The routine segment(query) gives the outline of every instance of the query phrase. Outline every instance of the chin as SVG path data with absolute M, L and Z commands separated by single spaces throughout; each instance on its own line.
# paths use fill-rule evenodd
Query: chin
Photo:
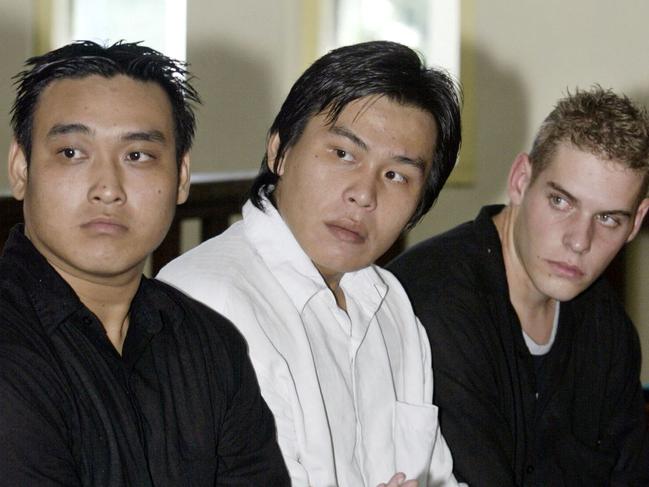
M 344 273 L 356 271 L 371 265 L 373 262 L 368 260 L 366 256 L 355 256 L 354 258 L 350 258 L 350 256 L 336 255 L 335 256 L 331 256 L 327 259 L 323 259 L 313 262 L 318 262 L 318 264 L 335 272 L 340 273 Z
M 561 302 L 569 301 L 573 299 L 583 292 L 588 286 L 579 285 L 581 286 L 557 286 L 550 289 L 548 293 L 546 293 L 547 296 Z

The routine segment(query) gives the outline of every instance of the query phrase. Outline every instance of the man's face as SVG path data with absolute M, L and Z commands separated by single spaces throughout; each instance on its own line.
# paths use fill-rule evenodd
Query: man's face
M 372 263 L 392 245 L 415 211 L 431 166 L 435 148 L 436 123 L 430 114 L 412 106 L 399 104 L 384 97 L 369 97 L 353 101 L 344 108 L 334 124 L 328 124 L 324 113 L 311 118 L 297 143 L 289 149 L 275 171 L 281 176 L 274 194 L 280 213 L 301 246 L 326 280 L 339 278 L 344 273 L 365 267 Z M 269 142 L 269 161 L 273 162 L 279 140 L 275 135 Z
M 25 232 L 34 245 L 61 274 L 97 282 L 140 274 L 146 256 L 159 245 L 169 228 L 176 204 L 184 201 L 187 195 L 189 158 L 185 156 L 179 169 L 177 165 L 171 105 L 163 89 L 157 84 L 137 81 L 125 76 L 106 78 L 94 75 L 78 79 L 65 79 L 52 82 L 41 94 L 33 118 L 32 157 L 28 168 L 22 151 L 14 141 L 9 155 L 10 178 L 14 195 L 24 201 Z
M 581 151 L 568 143 L 562 143 L 548 166 L 530 183 L 531 167 L 525 155 L 520 156 L 515 163 L 510 180 L 510 195 L 513 205 L 519 206 L 514 225 L 514 245 L 524 282 L 530 283 L 544 297 L 565 301 L 573 298 L 588 287 L 602 273 L 624 244 L 634 238 L 641 224 L 649 203 L 646 198 L 637 205 L 642 184 L 642 174 L 626 168 L 619 162 L 608 161 L 590 153 Z

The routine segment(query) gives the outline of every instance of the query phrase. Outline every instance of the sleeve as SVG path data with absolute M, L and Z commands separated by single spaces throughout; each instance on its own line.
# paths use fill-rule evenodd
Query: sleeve
M 263 366 L 263 362 L 258 356 L 254 368 L 259 387 L 263 394 L 263 400 L 272 413 L 277 431 L 277 439 L 284 461 L 289 473 L 292 487 L 309 487 L 309 477 L 307 471 L 299 460 L 298 445 L 293 406 L 290 402 L 289 392 L 283 389 L 285 383 L 281 373 L 276 370 L 268 370 Z M 245 336 L 250 337 L 247 344 L 251 349 L 256 350 L 259 356 L 264 356 L 273 353 L 266 348 L 270 346 L 261 329 L 256 328 L 258 320 L 254 305 L 244 293 L 230 286 L 223 286 L 224 292 L 217 298 L 212 298 L 211 304 L 220 312 L 238 326 Z
M 42 360 L 22 347 L 16 347 L 3 344 L 0 348 L 0 436 L 2 444 L 0 451 L 0 486 L 72 487 L 81 485 L 65 433 L 64 413 L 60 409 L 61 402 L 51 376 Z
M 275 425 L 272 414 L 262 398 L 255 374 L 243 345 L 236 355 L 240 357 L 239 369 L 236 374 L 238 387 L 229 403 L 223 424 L 218 450 L 219 463 L 217 486 L 248 486 L 271 485 L 281 487 L 291 485 L 282 456 L 277 443 Z
M 232 322 L 247 339 L 248 347 L 259 354 L 272 353 L 267 350 L 269 344 L 262 330 L 258 328 L 259 312 L 247 293 L 227 280 L 222 279 L 218 274 L 210 275 L 208 279 L 193 268 L 181 268 L 173 263 L 162 269 L 156 278 L 168 283 L 181 291 L 211 308 Z M 282 393 L 277 376 L 272 373 L 266 373 L 258 366 L 252 378 L 258 391 L 263 391 L 263 410 L 268 412 L 270 407 L 271 420 L 274 419 L 277 430 L 277 438 L 283 457 L 283 461 L 289 472 L 292 487 L 309 487 L 308 475 L 303 465 L 299 462 L 297 450 L 297 441 L 292 410 L 286 395 Z M 246 368 L 251 363 L 247 361 Z M 218 292 L 212 291 L 218 288 Z
M 614 354 L 614 359 L 609 377 L 610 390 L 607 394 L 607 401 L 609 418 L 604 427 L 604 434 L 600 441 L 600 449 L 617 451 L 617 460 L 612 474 L 611 485 L 649 485 L 649 428 L 644 408 L 644 399 L 639 379 L 641 358 L 639 340 L 633 324 L 624 313 L 622 331 L 624 337 L 621 341 L 621 346 Z
M 503 398 L 499 397 L 499 376 L 491 353 L 498 353 L 500 346 L 486 330 L 491 325 L 485 321 L 489 314 L 477 290 L 452 278 L 452 273 L 443 274 L 439 269 L 434 273 L 420 263 L 403 261 L 391 264 L 390 268 L 402 282 L 425 329 L 431 346 L 434 383 L 433 403 L 439 408 L 440 427 L 453 458 L 453 470 L 457 480 L 472 485 L 514 486 L 512 426 L 501 412 Z M 434 282 L 430 275 L 440 275 Z
M 427 482 L 421 487 L 451 487 L 455 486 L 466 487 L 466 484 L 458 483 L 453 474 L 453 459 L 451 453 L 440 427 L 434 441 L 430 467 Z M 423 327 L 417 318 L 418 329 L 420 330 L 422 348 L 421 352 L 425 368 L 424 373 L 424 391 L 425 397 L 432 399 L 433 393 L 433 374 L 431 360 L 431 352 L 429 342 Z
M 589 368 L 583 372 L 587 378 L 579 387 L 589 384 L 593 391 L 576 390 L 578 394 L 591 400 L 587 403 L 581 402 L 577 410 L 581 416 L 578 420 L 565 414 L 554 414 L 547 420 L 553 426 L 545 440 L 547 447 L 546 454 L 555 460 L 567 484 L 609 485 L 614 486 L 649 485 L 649 432 L 643 408 L 643 399 L 639 376 L 640 358 L 639 341 L 633 325 L 622 309 L 612 314 L 600 304 L 607 301 L 607 297 L 602 297 L 589 304 L 595 311 L 595 317 L 587 323 L 595 348 L 585 348 L 587 355 L 582 358 Z M 594 433 L 586 432 L 582 423 L 585 419 Z M 588 341 L 583 337 L 578 337 L 581 342 Z
M 456 324 L 475 319 L 468 310 L 463 310 L 461 305 L 429 320 L 428 328 L 432 351 L 435 382 L 434 401 L 440 409 L 440 425 L 454 457 L 454 470 L 458 479 L 472 485 L 497 485 L 503 487 L 515 485 L 511 431 L 511 426 L 500 410 L 500 399 L 498 395 L 497 375 L 482 347 L 486 345 L 480 336 L 469 336 L 463 332 L 463 327 Z
M 295 430 L 293 412 L 291 406 L 288 402 L 287 395 L 282 393 L 281 387 L 276 378 L 258 372 L 257 375 L 264 393 L 263 397 L 273 412 L 277 430 L 278 442 L 291 479 L 291 487 L 309 487 L 309 478 L 306 470 L 299 460 L 297 435 Z

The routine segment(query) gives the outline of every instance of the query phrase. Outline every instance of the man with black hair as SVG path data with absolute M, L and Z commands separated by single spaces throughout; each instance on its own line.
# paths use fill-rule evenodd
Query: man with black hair
M 649 439 L 639 378 L 640 352 L 637 333 L 610 285 L 600 276 L 621 248 L 636 236 L 649 207 L 649 117 L 626 97 L 597 87 L 563 97 L 541 125 L 530 153 L 520 153 L 513 162 L 508 181 L 509 204 L 486 206 L 474 220 L 414 246 L 389 266 L 403 283 L 429 336 L 434 361 L 435 399 L 440 408 L 440 423 L 454 455 L 456 477 L 476 486 L 649 486 Z
M 272 416 L 263 400 L 241 336 L 226 319 L 162 283 L 141 276 L 146 257 L 160 244 L 170 226 L 176 205 L 185 202 L 189 187 L 189 154 L 195 126 L 192 104 L 200 102 L 183 65 L 139 44 L 119 43 L 107 47 L 80 41 L 26 61 L 29 68 L 17 76 L 17 93 L 12 120 L 14 136 L 9 155 L 9 174 L 12 193 L 23 202 L 25 224 L 13 228 L 0 259 L 0 485 L 13 486 L 141 486 L 290 485 L 278 446 Z
M 370 42 L 336 49 L 315 62 L 295 83 L 271 127 L 262 166 L 243 211 L 243 219 L 221 235 L 184 254 L 161 271 L 160 277 L 227 316 L 245 335 L 263 395 L 274 414 L 278 427 L 279 442 L 295 487 L 374 487 L 388 480 L 390 486 L 455 485 L 450 452 L 438 427 L 437 408 L 433 405 L 431 359 L 426 337 L 401 286 L 391 274 L 373 265 L 407 227 L 413 224 L 430 208 L 453 167 L 460 144 L 460 113 L 458 88 L 444 72 L 426 68 L 415 51 L 392 42 Z

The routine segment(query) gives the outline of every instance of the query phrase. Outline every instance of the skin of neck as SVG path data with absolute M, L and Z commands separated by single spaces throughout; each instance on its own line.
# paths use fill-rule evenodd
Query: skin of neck
M 346 311 L 346 300 L 344 292 L 340 286 L 340 281 L 344 274 L 338 273 L 333 276 L 327 276 L 321 272 L 320 272 L 327 286 L 332 292 L 334 296 L 337 306 L 344 311 Z
M 506 273 L 510 300 L 525 333 L 537 343 L 544 344 L 550 340 L 556 305 L 556 300 L 543 294 L 534 286 L 517 254 L 514 240 L 515 224 L 518 214 L 518 208 L 510 204 L 492 218 L 499 234 Z

